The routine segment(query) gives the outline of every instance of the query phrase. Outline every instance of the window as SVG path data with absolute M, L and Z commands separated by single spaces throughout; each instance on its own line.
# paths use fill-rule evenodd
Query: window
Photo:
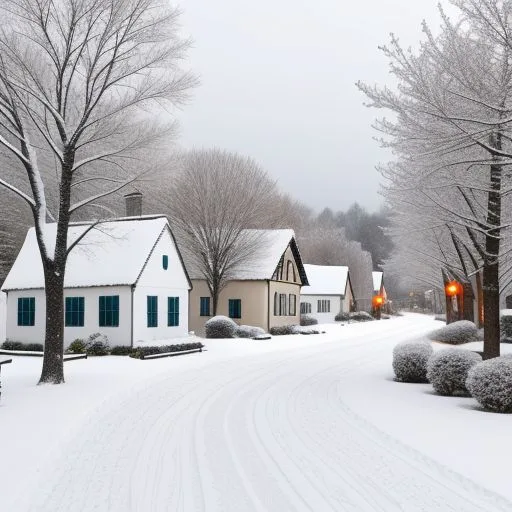
M 29 298 L 18 298 L 18 326 L 35 326 L 35 300 L 34 296 Z
M 210 297 L 200 297 L 200 316 L 210 316 Z
M 317 308 L 318 313 L 329 313 L 330 311 L 330 300 L 318 300 L 318 310 Z
M 164 270 L 167 270 L 168 268 L 168 255 L 163 255 L 162 260 L 162 265 Z
M 287 298 L 286 294 L 280 294 L 279 297 L 280 302 L 279 311 L 279 315 L 282 316 L 287 316 Z
M 289 297 L 289 315 L 291 316 L 295 316 L 296 314 L 296 295 L 292 294 L 290 294 Z
M 310 314 L 312 310 L 311 303 L 305 303 L 305 302 L 300 304 L 300 310 L 301 314 Z
M 179 297 L 168 297 L 168 326 L 179 326 Z
M 229 299 L 229 304 L 228 302 L 229 310 L 229 317 L 232 318 L 237 318 L 237 319 L 241 318 L 241 299 Z
M 147 296 L 147 328 L 158 327 L 158 296 Z
M 119 295 L 113 295 L 111 296 L 99 296 L 99 327 L 119 327 Z
M 296 280 L 295 273 L 295 269 L 293 264 L 292 261 L 288 260 L 287 265 L 287 281 L 290 281 L 295 282 Z
M 84 327 L 84 297 L 65 297 L 65 327 Z
M 278 316 L 279 314 L 279 296 L 277 292 L 275 292 L 274 297 L 274 316 Z

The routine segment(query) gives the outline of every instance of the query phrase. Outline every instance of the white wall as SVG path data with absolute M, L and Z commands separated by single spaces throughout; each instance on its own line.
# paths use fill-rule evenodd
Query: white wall
M 6 295 L 5 293 L 0 291 L 0 343 L 2 343 L 6 338 Z
M 341 296 L 315 295 L 300 295 L 300 303 L 311 303 L 311 312 L 307 315 L 317 319 L 319 323 L 331 323 L 335 321 L 335 316 L 342 311 L 342 303 Z M 318 300 L 330 300 L 330 313 L 318 313 Z
M 166 230 L 155 247 L 139 279 L 134 292 L 134 341 L 145 341 L 158 340 L 185 336 L 188 332 L 189 285 L 175 246 L 169 232 Z M 171 327 L 167 325 L 167 297 L 179 297 L 179 326 Z M 147 296 L 158 296 L 158 326 L 149 328 L 147 324 Z M 168 255 L 168 268 L 164 271 L 163 264 L 163 255 Z
M 98 332 L 107 335 L 111 346 L 122 345 L 131 345 L 131 290 L 129 286 L 118 286 L 114 287 L 104 287 L 65 289 L 64 297 L 84 297 L 84 327 L 65 327 L 64 336 L 65 347 L 78 338 L 86 338 L 91 334 Z M 46 308 L 44 290 L 25 290 L 23 291 L 9 291 L 7 302 L 7 339 L 27 343 L 44 343 Z M 119 295 L 119 327 L 99 327 L 99 297 L 107 295 Z M 19 297 L 35 297 L 35 326 L 17 326 L 17 305 Z

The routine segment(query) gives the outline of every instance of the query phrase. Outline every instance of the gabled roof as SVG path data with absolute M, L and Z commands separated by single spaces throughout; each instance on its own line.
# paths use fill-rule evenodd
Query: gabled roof
M 325 266 L 306 264 L 304 265 L 309 281 L 310 285 L 301 289 L 301 295 L 345 295 L 349 273 L 349 268 L 346 266 Z
M 229 280 L 271 280 L 286 250 L 289 245 L 296 261 L 301 280 L 304 285 L 308 285 L 308 280 L 296 241 L 294 231 L 290 229 L 257 230 L 252 229 L 242 230 L 242 236 L 246 233 L 256 241 L 258 247 L 255 250 L 251 258 L 243 262 L 243 264 L 232 273 Z M 193 275 L 193 279 L 203 279 L 201 273 L 196 269 L 192 271 Z M 192 261 L 189 268 L 193 268 Z
M 168 229 L 174 241 L 166 216 L 143 216 L 141 217 L 128 217 L 100 223 L 91 229 L 91 223 L 71 223 L 68 230 L 68 247 L 89 228 L 90 230 L 79 243 L 73 248 L 68 257 L 64 284 L 66 288 L 118 285 L 132 285 L 136 283 L 162 233 Z M 21 250 L 3 285 L 3 290 L 44 288 L 44 280 L 43 269 L 34 228 L 30 228 Z M 46 225 L 46 239 L 54 242 L 56 233 L 56 222 Z M 54 247 L 48 247 L 49 252 L 53 252 Z M 175 242 L 177 253 L 181 257 Z M 187 274 L 187 281 L 191 284 Z
M 379 293 L 381 289 L 382 285 L 383 276 L 383 272 L 375 271 L 373 273 L 372 271 L 373 285 L 373 289 L 375 293 Z

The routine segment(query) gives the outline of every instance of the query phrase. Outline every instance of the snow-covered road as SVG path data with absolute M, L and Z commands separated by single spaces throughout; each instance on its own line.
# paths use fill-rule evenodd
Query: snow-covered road
M 66 512 L 91 511 L 109 512 L 196 511 L 218 512 L 353 511 L 441 511 L 488 512 L 512 510 L 512 504 L 404 444 L 358 414 L 343 399 L 351 387 L 354 375 L 377 360 L 389 357 L 390 347 L 399 341 L 423 334 L 433 324 L 398 319 L 380 323 L 379 330 L 356 330 L 349 341 L 304 345 L 299 348 L 246 354 L 239 352 L 201 361 L 199 365 L 174 365 L 176 371 L 158 374 L 138 385 L 109 397 L 77 428 L 39 471 L 40 479 L 9 511 Z

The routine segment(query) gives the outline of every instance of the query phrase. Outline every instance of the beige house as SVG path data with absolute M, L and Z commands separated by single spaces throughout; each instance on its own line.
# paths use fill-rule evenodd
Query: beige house
M 302 286 L 308 284 L 307 277 L 295 239 L 293 230 L 283 229 L 279 230 L 261 230 L 260 235 L 261 254 L 255 255 L 253 259 L 238 270 L 219 295 L 217 314 L 231 317 L 238 325 L 248 325 L 260 327 L 267 331 L 276 326 L 300 323 L 300 291 Z M 204 335 L 204 324 L 212 316 L 212 300 L 206 280 L 200 278 L 192 272 L 192 289 L 190 293 L 189 316 L 189 328 L 198 335 Z

